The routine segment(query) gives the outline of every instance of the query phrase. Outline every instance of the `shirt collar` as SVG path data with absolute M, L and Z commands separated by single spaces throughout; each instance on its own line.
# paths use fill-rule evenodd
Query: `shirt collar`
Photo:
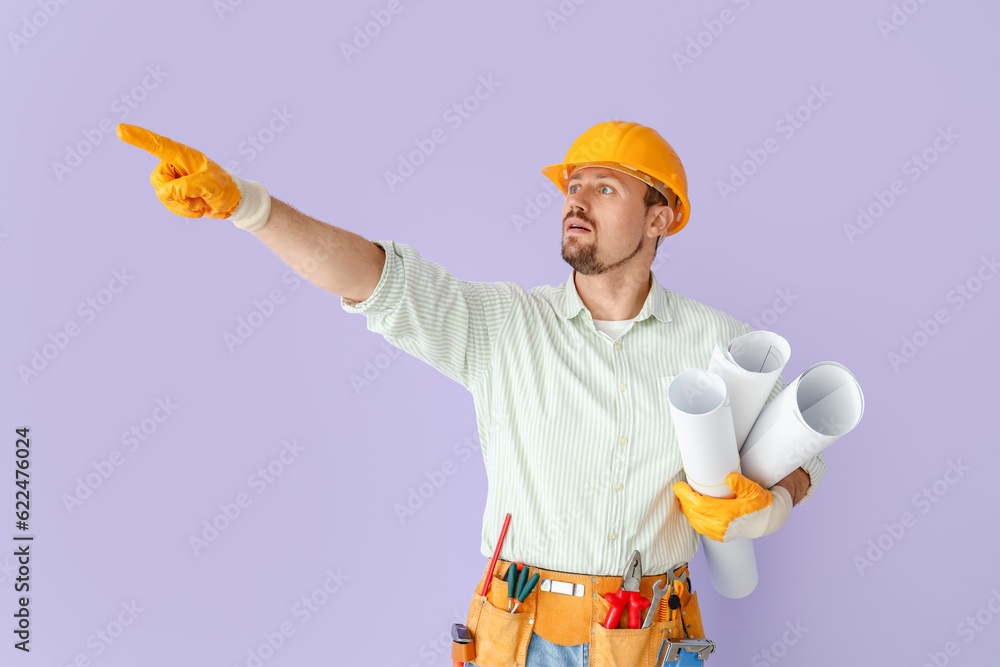
M 651 270 L 651 287 L 642 308 L 635 318 L 635 321 L 641 321 L 652 315 L 662 322 L 671 322 L 671 315 L 667 290 L 661 287 L 653 272 Z M 574 278 L 576 269 L 571 269 L 568 280 L 564 284 L 562 309 L 561 314 L 568 319 L 574 318 L 585 306 L 576 289 Z

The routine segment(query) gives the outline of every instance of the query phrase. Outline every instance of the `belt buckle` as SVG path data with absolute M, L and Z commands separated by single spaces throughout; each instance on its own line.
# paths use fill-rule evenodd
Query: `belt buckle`
M 543 591 L 579 597 L 583 597 L 585 593 L 585 586 L 582 584 L 578 584 L 545 578 L 540 580 L 540 589 Z

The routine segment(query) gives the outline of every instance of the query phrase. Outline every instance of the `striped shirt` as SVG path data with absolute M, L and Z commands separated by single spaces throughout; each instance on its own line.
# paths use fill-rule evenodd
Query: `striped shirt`
M 367 328 L 456 381 L 472 393 L 488 483 L 481 544 L 482 555 L 491 557 L 507 511 L 513 518 L 499 557 L 545 569 L 602 576 L 620 576 L 630 551 L 639 549 L 646 573 L 660 573 L 690 560 L 698 550 L 698 536 L 682 513 L 671 486 L 684 477 L 679 450 L 668 409 L 667 391 L 670 380 L 688 368 L 707 369 L 715 343 L 724 349 L 734 337 L 754 330 L 726 313 L 661 287 L 651 271 L 651 289 L 639 313 L 616 338 L 598 329 L 575 288 L 573 269 L 566 284 L 525 289 L 515 282 L 464 282 L 440 265 L 423 258 L 411 245 L 377 240 L 386 253 L 384 270 L 371 296 L 361 303 L 342 297 L 343 310 L 367 315 Z M 825 464 L 820 454 L 803 466 L 811 478 L 807 499 L 825 476 Z M 768 402 L 786 385 L 779 376 Z

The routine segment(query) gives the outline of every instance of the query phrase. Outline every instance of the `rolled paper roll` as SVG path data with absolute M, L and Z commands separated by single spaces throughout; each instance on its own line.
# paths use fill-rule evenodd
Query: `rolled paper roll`
M 863 393 L 854 375 L 843 365 L 832 361 L 823 361 L 810 366 L 763 408 L 746 439 L 740 453 L 742 474 L 766 488 L 770 487 L 832 444 L 856 427 L 862 417 L 864 406 Z
M 711 358 L 708 370 L 722 378 L 726 385 L 731 404 L 737 447 L 741 447 L 790 357 L 790 345 L 781 335 L 768 331 L 753 331 L 733 339 L 724 351 L 716 344 Z
M 739 457 L 735 437 L 732 412 L 726 384 L 720 376 L 702 369 L 689 369 L 674 378 L 669 385 L 667 394 L 671 419 L 673 423 L 687 480 L 694 490 L 702 494 L 720 498 L 735 497 L 724 480 L 729 473 L 739 470 Z M 758 578 L 752 541 L 744 539 L 723 543 L 702 537 L 711 580 L 719 594 L 732 598 L 744 597 L 755 589 Z

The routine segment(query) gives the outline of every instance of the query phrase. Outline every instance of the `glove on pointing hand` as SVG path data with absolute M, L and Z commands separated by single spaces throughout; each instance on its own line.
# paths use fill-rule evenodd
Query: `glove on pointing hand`
M 727 475 L 726 482 L 737 497 L 728 499 L 716 498 L 695 492 L 687 482 L 679 481 L 673 485 L 673 490 L 680 503 L 682 511 L 697 532 L 716 541 L 727 542 L 737 538 L 755 539 L 774 532 L 785 523 L 793 505 L 790 493 L 782 487 L 777 485 L 768 490 L 739 473 L 734 472 Z
M 120 123 L 117 127 L 117 135 L 123 141 L 146 151 L 161 160 L 149 178 L 158 197 L 170 212 L 186 217 L 230 218 L 236 226 L 249 231 L 258 231 L 267 221 L 270 210 L 270 197 L 262 184 L 242 179 L 217 164 L 200 151 L 135 125 Z

